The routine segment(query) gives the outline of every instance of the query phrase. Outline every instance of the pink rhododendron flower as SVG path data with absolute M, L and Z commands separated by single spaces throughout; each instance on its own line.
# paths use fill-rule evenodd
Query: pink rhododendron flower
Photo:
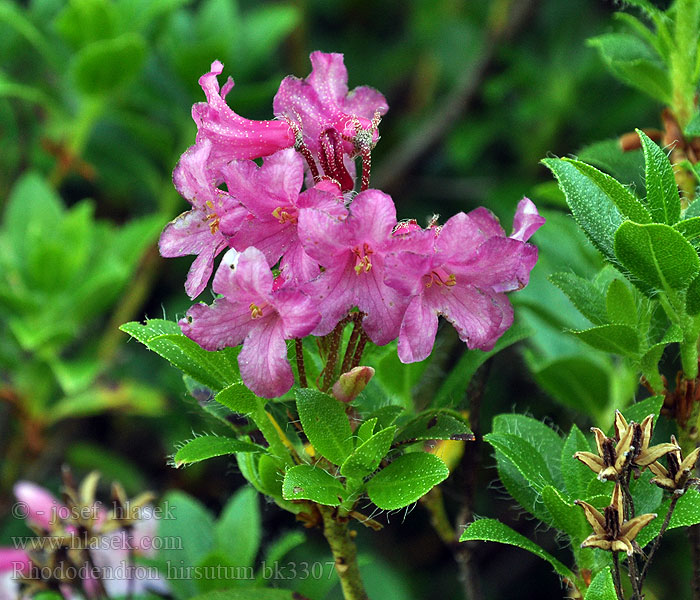
M 193 205 L 193 209 L 182 214 L 168 224 L 160 236 L 159 247 L 161 255 L 165 257 L 176 257 L 195 254 L 197 256 L 189 271 L 185 286 L 188 295 L 193 298 L 199 295 L 205 288 L 213 270 L 214 259 L 229 243 L 221 232 L 221 223 L 224 219 L 230 228 L 232 223 L 240 223 L 247 214 L 246 210 L 227 193 L 216 187 L 210 166 L 212 143 L 205 139 L 201 144 L 190 147 L 182 156 L 173 174 L 173 179 L 178 192 Z
M 234 347 L 244 343 L 238 359 L 241 376 L 246 385 L 257 395 L 265 397 L 277 397 L 288 391 L 295 381 L 288 359 L 285 340 L 307 336 L 315 328 L 320 319 L 317 309 L 307 296 L 293 288 L 273 289 L 273 276 L 263 253 L 252 246 L 241 253 L 231 250 L 226 254 L 213 280 L 213 292 L 224 295 L 210 306 L 199 304 L 192 306 L 179 324 L 185 334 L 207 350 L 216 350 L 228 346 Z
M 301 209 L 299 219 L 299 234 L 307 254 L 318 261 L 326 270 L 308 286 L 309 292 L 317 302 L 322 319 L 313 334 L 326 336 L 352 307 L 356 306 L 367 315 L 363 321 L 363 327 L 374 344 L 383 345 L 396 338 L 406 304 L 405 296 L 384 283 L 384 255 L 395 246 L 396 241 L 392 237 L 392 231 L 397 224 L 394 204 L 389 196 L 378 190 L 368 190 L 357 194 L 345 216 L 340 216 L 318 209 Z
M 331 213 L 339 214 L 345 212 L 339 188 L 333 183 L 325 181 L 300 194 L 304 176 L 304 165 L 302 157 L 292 149 L 286 149 L 265 158 L 260 168 L 252 161 L 232 161 L 222 170 L 229 190 L 235 190 L 236 197 L 251 214 L 231 231 L 227 231 L 222 224 L 223 233 L 231 234 L 230 245 L 241 252 L 253 245 L 264 254 L 270 266 L 274 266 L 282 258 L 280 267 L 286 281 L 303 284 L 319 275 L 318 262 L 306 254 L 297 234 L 298 213 L 301 208 L 310 207 L 321 208 Z
M 344 191 L 351 190 L 354 184 L 354 167 L 349 167 L 346 156 L 363 156 L 363 173 L 362 190 L 367 189 L 369 183 L 370 151 L 379 139 L 377 127 L 380 119 L 389 109 L 383 94 L 372 88 L 363 85 L 348 92 L 348 74 L 341 54 L 317 52 L 311 53 L 312 73 L 304 80 L 290 75 L 283 80 L 273 102 L 275 115 L 285 118 L 294 125 L 297 135 L 296 148 L 303 152 L 313 172 L 316 167 L 313 159 L 318 160 L 325 175 L 336 180 Z
M 212 63 L 210 72 L 202 76 L 199 82 L 207 98 L 207 102 L 197 103 L 192 107 L 192 116 L 198 127 L 197 144 L 206 139 L 212 142 L 211 167 L 220 166 L 233 159 L 253 159 L 271 154 L 281 149 L 293 146 L 296 138 L 288 123 L 282 120 L 258 121 L 246 119 L 236 114 L 226 103 L 225 98 L 234 85 L 233 79 L 229 78 L 220 91 L 217 76 L 223 72 L 223 64 L 217 60 Z
M 455 326 L 461 340 L 471 348 L 490 350 L 502 334 L 512 323 L 513 315 L 512 308 L 504 292 L 522 288 L 527 284 L 530 272 L 537 259 L 537 248 L 525 242 L 544 221 L 538 214 L 531 201 L 525 199 L 519 204 L 515 219 L 516 229 L 513 237 L 507 237 L 495 217 L 487 209 L 479 208 L 468 214 L 459 213 L 448 220 L 437 235 L 421 236 L 422 250 L 397 251 L 387 256 L 386 283 L 410 299 L 401 324 L 398 347 L 399 359 L 406 363 L 424 360 L 432 351 L 438 324 L 438 316 L 442 315 Z
M 25 481 L 20 481 L 14 485 L 13 491 L 16 498 L 26 511 L 26 518 L 29 523 L 45 530 L 50 530 L 52 520 L 60 518 L 62 510 L 67 510 L 65 506 L 56 499 L 48 490 L 31 482 Z

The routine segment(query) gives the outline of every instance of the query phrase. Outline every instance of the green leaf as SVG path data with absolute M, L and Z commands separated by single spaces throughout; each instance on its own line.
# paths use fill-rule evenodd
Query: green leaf
M 63 8 L 54 21 L 54 26 L 63 39 L 74 49 L 78 49 L 91 42 L 113 37 L 117 31 L 117 12 L 115 4 L 107 0 L 72 0 Z
M 696 111 L 690 120 L 685 127 L 684 133 L 688 137 L 700 137 L 700 111 Z
M 460 537 L 460 542 L 476 540 L 497 542 L 519 547 L 536 555 L 549 563 L 559 575 L 575 581 L 576 577 L 570 569 L 536 544 L 510 528 L 506 525 L 494 519 L 480 519 L 470 524 Z
M 607 323 L 606 300 L 601 290 L 595 284 L 588 280 L 571 273 L 561 272 L 563 273 L 555 273 L 549 276 L 549 280 L 565 294 L 583 316 L 596 325 L 603 325 Z
M 554 360 L 534 371 L 534 375 L 539 385 L 553 397 L 563 404 L 578 411 L 582 411 L 589 415 L 597 417 L 604 408 L 608 405 L 611 373 L 598 362 L 583 356 L 575 356 Z
M 319 504 L 331 506 L 338 506 L 345 495 L 345 489 L 341 482 L 320 467 L 303 464 L 289 468 L 285 475 L 283 485 L 283 497 L 287 500 L 310 500 Z
M 554 481 L 543 456 L 534 445 L 515 434 L 497 433 L 485 434 L 484 439 L 496 449 L 498 453 L 509 461 L 538 494 L 547 485 L 554 485 Z M 559 453 L 557 459 L 561 458 Z
M 294 600 L 294 595 L 292 591 L 279 589 L 254 587 L 256 588 L 240 588 L 228 590 L 217 590 L 201 595 L 195 596 L 190 600 L 250 600 L 253 598 L 256 600 Z
M 246 415 L 250 414 L 256 411 L 258 407 L 258 398 L 241 382 L 236 382 L 226 387 L 216 394 L 215 401 L 225 406 L 234 412 Z
M 367 420 L 360 425 L 357 429 L 355 433 L 356 437 L 356 446 L 360 445 L 367 441 L 374 433 L 375 426 L 376 426 L 379 420 L 375 417 L 374 417 Z
M 675 180 L 673 168 L 665 152 L 658 146 L 642 131 L 638 129 L 636 130 L 641 142 L 645 159 L 645 180 L 647 195 L 647 203 L 652 216 L 655 222 L 673 225 L 679 221 L 681 208 L 678 188 Z
M 634 327 L 637 322 L 637 306 L 633 292 L 621 279 L 614 279 L 610 284 L 607 291 L 606 300 L 606 306 L 609 319 L 612 323 L 628 325 Z
M 654 396 L 634 404 L 621 411 L 627 421 L 633 421 L 640 423 L 650 414 L 654 414 L 657 418 L 663 404 L 663 396 Z
M 658 373 L 658 364 L 662 357 L 664 351 L 667 346 L 672 343 L 677 343 L 681 342 L 683 338 L 681 329 L 676 325 L 672 325 L 665 334 L 662 341 L 651 346 L 640 359 L 640 365 L 642 370 L 645 375 Z M 690 291 L 695 283 L 691 283 L 687 295 L 688 301 L 690 301 Z M 700 292 L 700 288 L 697 290 Z
M 619 354 L 623 356 L 635 356 L 639 350 L 639 339 L 637 330 L 627 325 L 615 324 L 608 324 L 584 330 L 571 330 L 570 332 L 579 339 L 593 347 L 602 351 L 612 353 Z
M 109 386 L 97 385 L 75 395 L 63 398 L 53 405 L 48 415 L 43 415 L 49 423 L 55 423 L 65 418 L 78 417 L 83 417 L 102 413 L 109 410 L 122 410 L 134 414 L 140 414 L 150 416 L 161 416 L 165 408 L 165 398 L 161 391 L 138 382 L 125 380 L 116 386 Z
M 528 442 L 538 449 L 538 453 L 542 456 L 553 481 L 558 485 L 563 485 L 561 474 L 560 457 L 564 441 L 553 429 L 542 422 L 528 416 L 515 413 L 511 414 L 502 414 L 495 417 L 492 426 L 493 433 L 504 433 L 516 435 Z
M 691 217 L 675 223 L 674 228 L 685 237 L 685 239 L 691 242 L 696 242 L 700 236 L 700 217 Z
M 641 40 L 637 37 L 632 35 L 619 33 L 609 33 L 588 40 L 591 45 L 597 47 L 604 62 L 610 71 L 620 80 L 659 101 L 666 105 L 671 103 L 670 92 L 671 86 L 665 65 L 661 61 L 658 55 Z
M 89 44 L 82 48 L 73 58 L 71 68 L 77 89 L 85 94 L 92 95 L 100 94 L 105 95 L 130 82 L 140 73 L 146 57 L 146 44 L 142 36 L 134 33 L 128 33 L 116 38 L 97 41 Z
M 577 541 L 583 540 L 587 536 L 589 528 L 582 510 L 577 506 L 563 498 L 559 491 L 552 486 L 545 486 L 542 491 L 542 499 L 545 506 L 551 516 L 555 527 L 560 530 L 566 533 L 572 540 Z
M 612 201 L 623 216 L 637 223 L 652 223 L 652 216 L 642 202 L 626 187 L 609 175 L 581 161 L 565 158 L 564 161 L 574 166 L 590 183 L 596 187 Z
M 560 159 L 544 159 L 542 163 L 552 171 L 565 195 L 570 209 L 577 223 L 596 248 L 611 262 L 615 262 L 614 241 L 615 232 L 623 221 L 622 215 L 611 198 L 590 179 L 578 170 L 575 165 L 568 161 Z
M 476 349 L 465 351 L 457 363 L 450 371 L 437 392 L 431 404 L 434 408 L 454 407 L 464 400 L 469 383 L 478 368 L 492 356 L 532 334 L 532 330 L 520 322 L 516 322 L 496 343 L 493 349 L 489 351 L 484 351 Z
M 224 555 L 229 563 L 235 566 L 253 566 L 260 545 L 262 534 L 262 528 L 258 493 L 251 487 L 243 487 L 236 492 L 227 503 L 223 510 L 221 515 L 215 526 L 215 536 L 217 549 Z
M 608 173 L 621 182 L 633 185 L 641 197 L 644 191 L 643 168 L 643 153 L 639 151 L 623 151 L 618 138 L 596 142 L 580 150 L 577 154 L 578 160 L 592 165 Z
M 211 435 L 198 437 L 186 442 L 182 447 L 178 449 L 173 458 L 175 467 L 191 464 L 205 460 L 214 457 L 233 454 L 240 452 L 263 452 L 266 450 L 258 445 L 228 437 L 223 437 Z
M 585 600 L 617 600 L 617 595 L 611 573 L 610 567 L 605 567 L 602 571 L 597 574 L 591 583 L 585 595 Z
M 688 315 L 695 316 L 700 314 L 700 276 L 697 276 L 691 283 L 688 288 L 686 294 L 686 311 Z M 683 341 L 680 339 L 676 341 Z
M 449 476 L 449 470 L 443 461 L 435 455 L 423 452 L 403 454 L 374 476 L 367 484 L 367 493 L 371 501 L 378 507 L 385 510 L 395 510 L 409 505 L 418 500 L 431 489 Z
M 404 426 L 396 436 L 396 442 L 411 442 L 421 440 L 435 440 L 439 439 L 450 440 L 473 440 L 474 437 L 465 419 L 459 413 L 445 409 L 437 409 L 424 412 Z
M 615 253 L 622 264 L 633 274 L 650 285 L 660 290 L 682 289 L 687 287 L 700 270 L 700 260 L 693 246 L 677 231 L 668 225 L 660 224 L 639 225 L 628 221 L 620 226 L 615 235 Z
M 575 499 L 581 499 L 586 497 L 589 483 L 595 476 L 593 472 L 585 465 L 572 457 L 576 452 L 583 451 L 590 452 L 591 448 L 589 443 L 584 435 L 577 426 L 573 424 L 570 432 L 566 439 L 563 447 L 561 456 L 562 474 L 565 484 L 569 496 Z
M 331 396 L 315 390 L 305 388 L 296 390 L 297 408 L 303 429 L 309 441 L 317 452 L 336 465 L 342 465 L 346 458 L 352 453 L 354 445 L 351 427 L 343 404 Z
M 378 432 L 356 448 L 353 452 L 342 464 L 340 472 L 344 477 L 355 478 L 362 478 L 374 472 L 378 467 L 380 462 L 388 452 L 392 444 L 397 427 L 392 426 Z
M 175 491 L 169 493 L 164 497 L 160 507 L 161 518 L 158 522 L 158 538 L 164 542 L 158 554 L 158 559 L 181 568 L 194 567 L 211 551 L 214 545 L 214 521 L 210 513 L 198 501 L 182 492 Z M 172 590 L 178 597 L 190 598 L 198 593 L 196 582 L 193 578 L 168 579 Z
M 687 527 L 700 522 L 700 492 L 694 489 L 690 489 L 678 500 L 667 529 L 672 529 L 680 527 Z M 659 508 L 657 517 L 641 530 L 636 539 L 639 544 L 642 548 L 654 539 L 658 534 L 670 506 L 670 499 L 667 499 Z
M 220 390 L 239 379 L 237 365 L 231 360 L 232 354 L 225 349 L 215 352 L 206 351 L 195 342 L 184 335 L 176 323 L 159 319 L 150 320 L 144 325 L 133 322 L 122 325 L 120 329 L 138 340 L 150 349 L 160 355 L 185 374 L 216 391 Z

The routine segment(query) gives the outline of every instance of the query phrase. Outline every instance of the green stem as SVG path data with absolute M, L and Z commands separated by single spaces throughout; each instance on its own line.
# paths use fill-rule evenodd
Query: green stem
M 667 529 L 677 502 L 681 496 L 677 494 L 673 494 L 669 508 L 658 535 L 655 539 L 653 544 L 647 555 L 646 561 L 639 577 L 639 583 L 640 589 L 642 588 L 647 572 L 655 553 L 659 547 L 661 539 L 665 533 Z
M 357 549 L 351 537 L 347 519 L 336 515 L 333 508 L 318 505 L 318 507 L 323 519 L 324 528 L 323 532 L 332 552 L 335 562 L 336 571 L 340 579 L 344 600 L 369 600 L 362 581 L 357 560 Z
M 670 58 L 670 72 L 672 87 L 671 106 L 680 126 L 683 130 L 694 113 L 695 86 L 694 73 L 696 67 L 697 55 L 698 21 L 700 14 L 700 8 L 696 0 L 677 0 L 674 5 L 675 17 L 674 21 L 675 25 L 675 47 Z

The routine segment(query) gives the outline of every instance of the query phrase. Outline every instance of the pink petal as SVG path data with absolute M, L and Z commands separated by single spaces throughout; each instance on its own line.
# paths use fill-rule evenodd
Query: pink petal
M 301 155 L 291 148 L 276 153 L 265 158 L 260 168 L 253 161 L 233 161 L 221 169 L 229 191 L 251 212 L 258 218 L 266 220 L 277 220 L 273 213 L 276 209 L 295 206 L 303 183 L 304 165 Z
M 304 250 L 303 245 L 299 242 L 290 247 L 281 259 L 280 268 L 286 279 L 291 283 L 302 285 L 314 279 L 319 276 L 320 270 L 318 262 L 309 256 Z
M 387 255 L 385 262 L 385 283 L 405 296 L 411 296 L 419 294 L 423 292 L 425 288 L 424 277 L 429 274 L 433 266 L 433 256 L 425 254 L 420 254 L 413 252 L 392 252 Z
M 213 189 L 216 187 L 207 170 L 208 161 L 211 150 L 211 141 L 206 139 L 200 143 L 190 147 L 181 156 L 173 172 L 173 182 L 179 194 L 199 208 L 203 208 L 207 200 L 211 199 Z
M 224 298 L 219 298 L 210 306 L 203 304 L 195 304 L 187 312 L 185 317 L 179 321 L 179 325 L 184 334 L 206 350 L 212 351 L 227 347 L 235 347 L 242 343 L 251 326 L 251 309 L 246 304 L 233 304 Z
M 418 362 L 425 359 L 431 354 L 438 326 L 438 317 L 434 310 L 419 296 L 412 299 L 405 312 L 401 325 L 398 343 L 398 357 L 404 363 Z
M 218 245 L 223 236 L 212 233 L 205 211 L 198 209 L 194 209 L 181 214 L 168 224 L 162 232 L 159 242 L 160 254 L 165 257 L 177 257 L 201 253 L 205 249 Z
M 241 252 L 250 247 L 255 247 L 263 253 L 269 266 L 274 266 L 285 252 L 298 243 L 297 228 L 296 224 L 290 221 L 283 224 L 276 220 L 269 220 L 252 219 L 243 222 L 241 226 L 230 240 L 232 247 Z
M 260 397 L 271 398 L 281 396 L 291 388 L 294 382 L 293 372 L 287 358 L 287 346 L 283 334 L 281 321 L 277 319 L 261 320 L 250 331 L 245 340 L 238 358 L 239 367 L 242 380 L 251 391 Z
M 545 223 L 546 219 L 540 216 L 534 203 L 525 196 L 519 203 L 514 217 L 513 228 L 513 232 L 510 237 L 525 242 Z
M 219 93 L 217 77 L 223 70 L 222 62 L 216 61 L 211 66 L 211 71 L 200 78 L 199 82 L 207 98 L 207 103 L 198 103 L 193 106 L 192 115 L 198 127 L 197 142 L 207 139 L 212 141 L 212 151 L 210 157 L 210 169 L 220 166 L 233 159 L 251 159 L 269 155 L 283 148 L 294 146 L 294 135 L 287 123 L 282 121 L 253 121 L 241 117 L 229 108 L 224 98 L 233 86 L 233 81 L 229 80 L 224 87 L 223 94 Z
M 0 548 L 0 574 L 8 572 L 18 572 L 27 570 L 31 567 L 32 562 L 25 550 L 10 548 Z
M 475 216 L 476 210 L 468 215 L 462 212 L 455 215 L 449 219 L 441 229 L 435 244 L 436 250 L 440 257 L 440 262 L 463 262 L 470 259 L 472 250 L 476 248 L 487 239 L 493 236 L 493 232 L 501 228 L 494 216 L 495 226 L 488 215 L 492 215 L 489 211 L 479 211 Z M 505 232 L 501 231 L 501 237 L 505 237 Z
M 351 232 L 344 225 L 343 218 L 321 210 L 308 208 L 299 210 L 298 231 L 299 237 L 307 254 L 324 266 L 330 266 L 338 262 L 341 254 L 350 254 Z
M 481 288 L 491 288 L 499 292 L 521 289 L 528 283 L 530 272 L 537 259 L 537 248 L 533 246 L 511 238 L 494 237 L 481 244 L 472 254 L 469 261 L 454 265 L 454 269 L 458 283 L 464 280 Z M 446 270 L 450 270 L 450 266 L 446 266 Z
M 360 86 L 353 89 L 348 95 L 343 104 L 344 112 L 371 120 L 377 111 L 382 115 L 386 114 L 389 108 L 385 98 L 380 92 L 375 89 L 368 86 Z
M 397 224 L 396 217 L 396 209 L 390 196 L 378 190 L 370 189 L 358 194 L 350 206 L 350 215 L 348 219 L 348 224 L 351 228 L 357 242 L 367 242 L 372 245 L 383 246 L 389 242 L 393 230 Z
M 312 65 L 312 70 L 307 80 L 316 93 L 323 104 L 329 106 L 340 106 L 348 93 L 348 74 L 344 62 L 343 55 L 338 53 L 324 53 L 320 51 L 313 51 L 310 56 L 310 61 Z
M 261 302 L 269 298 L 272 291 L 273 281 L 273 275 L 262 252 L 254 247 L 249 247 L 238 256 L 237 263 L 234 273 L 236 283 L 243 294 L 248 295 L 252 298 L 258 297 Z
M 409 299 L 384 283 L 384 274 L 383 261 L 378 257 L 373 260 L 372 268 L 369 273 L 353 274 L 356 279 L 355 286 L 356 304 L 360 310 L 368 314 L 363 320 L 363 327 L 370 339 L 377 345 L 384 345 L 395 339 L 398 335 L 405 309 Z
M 286 339 L 301 338 L 310 334 L 320 321 L 321 316 L 316 307 L 314 302 L 306 295 L 298 291 L 291 289 L 281 289 L 274 294 L 274 306 L 278 313 L 283 325 L 284 336 Z
M 316 279 L 310 282 L 305 289 L 316 303 L 321 316 L 321 321 L 312 333 L 316 336 L 327 335 L 355 304 L 356 296 L 352 278 L 355 274 L 351 257 L 348 252 L 345 256 L 339 257 L 334 267 L 329 267 Z
M 185 284 L 185 289 L 188 296 L 193 299 L 200 295 L 206 287 L 211 276 L 215 258 L 226 246 L 226 242 L 222 241 L 220 243 L 202 251 L 193 262 L 189 270 Z
M 44 529 L 49 529 L 52 521 L 59 516 L 63 505 L 56 500 L 54 496 L 45 489 L 31 482 L 25 481 L 20 481 L 14 485 L 13 490 L 15 496 L 26 512 L 26 517 L 28 521 L 37 525 Z
M 467 343 L 470 349 L 478 348 L 484 350 L 492 348 L 496 341 L 503 321 L 505 317 L 503 303 L 491 292 L 486 292 L 470 285 L 462 285 L 458 284 L 449 288 L 445 286 L 432 286 L 425 295 L 425 300 L 433 310 L 447 318 L 457 331 L 461 340 Z

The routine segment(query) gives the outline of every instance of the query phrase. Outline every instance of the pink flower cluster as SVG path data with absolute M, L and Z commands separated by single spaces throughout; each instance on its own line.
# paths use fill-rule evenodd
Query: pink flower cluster
M 173 176 L 177 190 L 193 207 L 168 224 L 159 241 L 162 256 L 197 255 L 187 277 L 186 292 L 193 299 L 207 287 L 218 254 L 228 249 L 213 278 L 213 291 L 220 296 L 210 305 L 196 303 L 179 323 L 184 333 L 209 351 L 244 344 L 238 360 L 243 381 L 259 396 L 277 397 L 289 390 L 295 380 L 287 356 L 287 339 L 327 335 L 355 307 L 363 314 L 362 327 L 371 341 L 380 346 L 398 338 L 398 355 L 403 362 L 421 361 L 431 354 L 440 314 L 453 324 L 470 348 L 490 349 L 512 322 L 513 312 L 505 293 L 525 286 L 537 258 L 537 248 L 525 242 L 545 222 L 529 199 L 522 199 L 517 208 L 513 233 L 508 237 L 493 214 L 483 208 L 453 216 L 442 226 L 419 227 L 414 221 L 398 223 L 393 200 L 383 192 L 369 187 L 371 152 L 379 138 L 377 125 L 388 109 L 384 96 L 369 86 L 349 90 L 342 54 L 311 53 L 312 73 L 304 80 L 289 75 L 283 80 L 273 102 L 275 121 L 251 121 L 239 116 L 224 101 L 234 82 L 230 78 L 220 90 L 217 78 L 224 68 L 218 60 L 200 80 L 208 102 L 193 105 L 193 116 L 198 128 L 196 143 L 182 155 Z M 361 163 L 360 190 L 356 192 L 356 162 Z

